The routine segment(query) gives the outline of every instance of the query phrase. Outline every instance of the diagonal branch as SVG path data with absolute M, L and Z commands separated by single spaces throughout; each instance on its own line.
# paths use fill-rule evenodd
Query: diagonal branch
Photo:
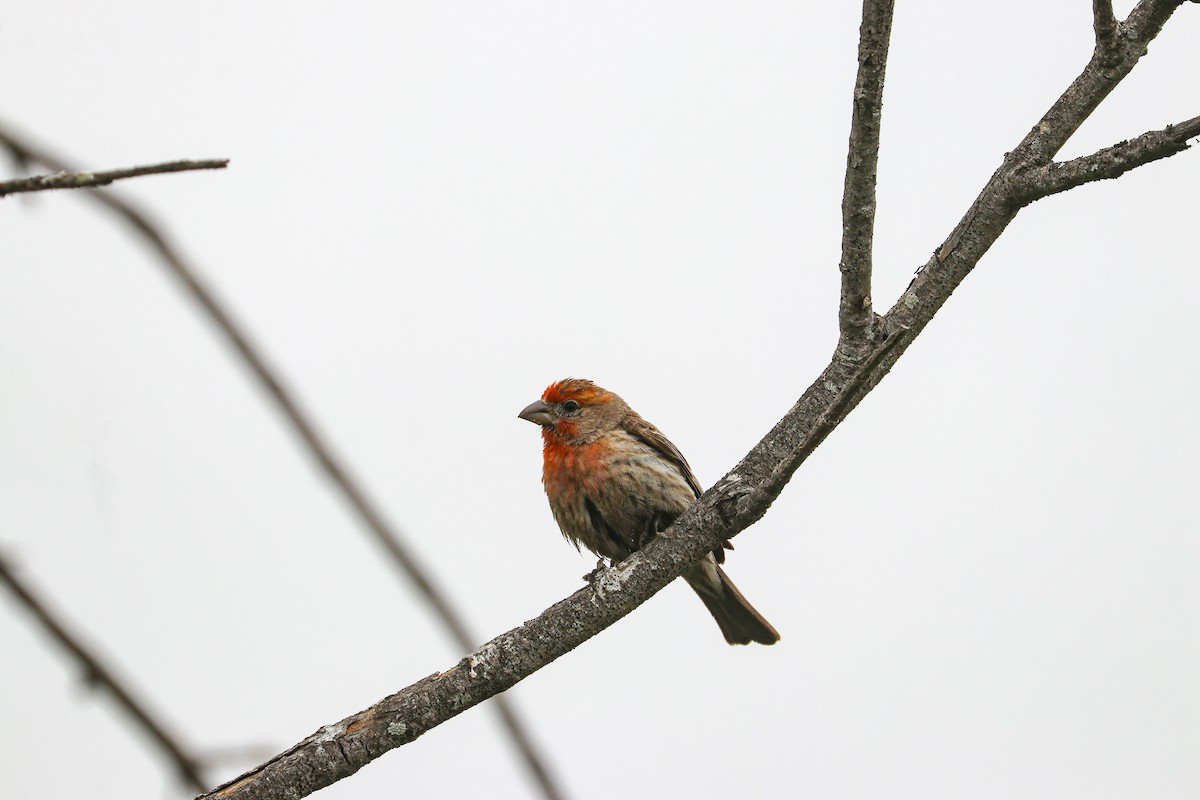
M 71 173 L 62 171 L 49 175 L 24 178 L 0 182 L 0 197 L 16 193 L 75 188 L 93 188 L 107 185 L 117 180 L 152 174 L 187 171 L 225 168 L 228 164 L 228 159 L 183 160 L 152 165 L 97 172 L 79 172 Z
M 928 307 L 919 302 L 926 284 L 949 283 L 956 287 L 975 264 L 973 259 L 954 256 L 959 247 L 967 245 L 967 254 L 977 259 L 995 239 L 970 242 L 966 235 L 982 229 L 999 235 L 1023 203 L 1012 187 L 1022 173 L 1050 163 L 1057 152 L 1117 85 L 1130 72 L 1183 0 L 1141 0 L 1118 29 L 1126 41 L 1118 62 L 1106 65 L 1096 52 L 1084 69 L 1015 148 L 1006 155 L 1003 162 L 947 239 L 936 252 L 935 258 L 920 271 L 903 298 L 907 310 L 895 307 L 887 314 L 909 327 L 923 327 L 940 305 Z M 980 214 L 990 215 L 998 225 L 977 226 Z M 945 268 L 931 270 L 931 265 Z
M 383 548 L 400 574 L 413 585 L 462 651 L 470 651 L 478 640 L 470 633 L 462 615 L 410 550 L 397 529 L 386 521 L 378 505 L 351 475 L 289 388 L 268 364 L 265 356 L 252 344 L 248 335 L 171 243 L 162 229 L 145 214 L 113 193 L 88 193 L 91 197 L 110 209 L 132 226 L 146 241 L 232 347 L 285 418 L 313 458 L 338 490 L 371 537 Z M 539 752 L 525 726 L 506 699 L 497 697 L 495 707 L 527 770 L 548 800 L 563 797 Z M 0 146 L 7 148 L 18 163 L 38 163 L 55 170 L 71 171 L 58 157 L 0 127 Z
M 1125 45 L 1113 54 L 1095 52 L 1084 70 L 1044 115 L 1006 159 L 1006 165 L 1012 160 L 1037 165 L 1048 163 L 1095 109 L 1133 68 L 1161 29 L 1183 0 L 1140 0 L 1124 22 L 1119 24 L 1117 36 Z M 1115 55 L 1114 61 L 1106 61 L 1108 55 Z
M 1013 187 L 1018 176 L 1040 157 L 1048 161 L 1112 88 L 1113 78 L 1101 74 L 1102 66 L 1096 57 L 990 179 L 958 225 L 897 302 L 875 325 L 888 334 L 865 358 L 856 361 L 835 356 L 787 414 L 742 461 L 677 520 L 668 532 L 613 568 L 600 571 L 592 583 L 525 624 L 492 640 L 444 673 L 436 673 L 360 713 L 323 728 L 284 753 L 204 797 L 268 799 L 302 797 L 351 774 L 385 752 L 409 742 L 494 693 L 503 691 L 623 617 L 667 584 L 701 556 L 761 518 L 804 460 L 879 382 L 1023 207 Z M 1124 24 L 1129 43 L 1110 75 L 1127 75 L 1180 1 L 1143 0 Z
M 853 98 L 853 108 L 842 209 L 843 229 L 840 269 L 842 278 L 839 309 L 840 349 L 850 347 L 859 350 L 869 345 L 874 333 L 872 329 L 875 317 L 871 298 L 873 234 L 876 206 L 877 171 L 883 90 L 893 13 L 893 0 L 864 0 L 858 57 L 858 69 Z
M 189 752 L 184 746 L 149 709 L 115 673 L 75 635 L 68 631 L 66 626 L 0 556 L 0 580 L 41 626 L 81 667 L 88 683 L 103 687 L 134 724 L 144 732 L 156 748 L 173 766 L 179 780 L 196 791 L 202 791 L 209 783 L 203 778 L 201 760 Z
M 1116 178 L 1130 170 L 1157 160 L 1169 157 L 1188 149 L 1187 140 L 1200 136 L 1200 117 L 1195 117 L 1161 130 L 1151 131 L 1088 155 L 1064 162 L 1055 162 L 1025 171 L 1014 180 L 1013 187 L 1018 198 L 1024 204 L 1095 181 Z

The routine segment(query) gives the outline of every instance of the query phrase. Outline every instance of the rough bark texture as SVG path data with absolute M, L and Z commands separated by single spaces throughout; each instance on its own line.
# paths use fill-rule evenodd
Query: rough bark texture
M 871 291 L 873 235 L 876 206 L 877 169 L 881 127 L 882 98 L 893 11 L 893 0 L 864 0 L 858 57 L 858 70 L 853 99 L 853 109 L 842 208 L 841 298 L 839 306 L 840 348 L 861 355 L 865 348 L 869 348 L 874 335 Z
M 1129 170 L 1187 149 L 1187 140 L 1200 136 L 1200 116 L 1160 129 L 1151 131 L 1088 155 L 1064 162 L 1054 162 L 1026 171 L 1014 181 L 1014 192 L 1018 200 L 1023 204 L 1094 181 L 1117 178 Z
M 1016 148 L 1004 160 L 954 230 L 885 316 L 874 318 L 875 344 L 858 352 L 840 347 L 827 367 L 777 425 L 662 536 L 616 567 L 600 571 L 592 583 L 525 624 L 492 640 L 446 672 L 432 675 L 358 714 L 324 728 L 286 752 L 205 797 L 240 798 L 299 798 L 354 772 L 384 752 L 408 742 L 491 695 L 503 691 L 620 619 L 670 582 L 700 556 L 761 518 L 800 464 L 883 377 L 1025 204 L 1058 189 L 1046 172 L 1055 153 L 1136 62 L 1182 0 L 1143 0 L 1115 32 L 1116 45 L 1106 41 L 1076 80 Z M 1175 138 L 1176 146 L 1151 148 L 1141 163 L 1176 153 L 1183 141 Z M 879 113 L 877 107 L 861 110 L 868 118 Z

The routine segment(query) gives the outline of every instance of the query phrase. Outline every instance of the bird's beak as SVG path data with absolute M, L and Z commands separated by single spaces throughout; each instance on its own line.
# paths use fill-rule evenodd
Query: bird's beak
M 543 401 L 539 399 L 529 405 L 518 414 L 519 418 L 523 419 L 542 426 L 550 426 L 553 421 L 550 411 L 550 407 Z

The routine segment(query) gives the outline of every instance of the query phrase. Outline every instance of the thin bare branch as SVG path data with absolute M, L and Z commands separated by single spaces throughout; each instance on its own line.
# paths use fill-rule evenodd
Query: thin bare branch
M 1118 34 L 1124 43 L 1115 61 L 1106 62 L 1102 53 L 1095 51 L 1089 64 L 1009 155 L 1004 163 L 1023 162 L 1028 165 L 1046 165 L 1095 109 L 1133 68 L 1164 25 L 1183 0 L 1141 0 L 1118 29 Z
M 1095 58 L 987 183 L 962 220 L 892 308 L 875 323 L 887 336 L 861 360 L 835 357 L 779 423 L 727 475 L 706 493 L 665 533 L 615 567 L 599 571 L 591 583 L 526 624 L 494 639 L 444 673 L 437 673 L 361 712 L 320 730 L 291 749 L 204 797 L 268 799 L 302 797 L 350 774 L 387 751 L 407 743 L 492 694 L 507 689 L 621 618 L 669 583 L 700 556 L 760 519 L 805 459 L 884 376 L 1023 207 L 1013 187 L 1018 176 L 1032 165 L 1046 163 L 1111 89 L 1113 81 L 1101 75 L 1101 64 Z M 1127 74 L 1178 3 L 1144 0 L 1130 16 L 1129 44 L 1115 70 L 1118 80 Z
M 1013 182 L 1014 192 L 1023 204 L 1094 181 L 1117 178 L 1129 170 L 1177 154 L 1189 148 L 1186 140 L 1200 136 L 1200 116 L 1159 130 L 1149 131 L 1131 140 L 1124 141 L 1086 156 L 1063 162 L 1055 162 L 1023 172 Z
M 1095 39 L 1095 47 L 1102 63 L 1106 66 L 1118 60 L 1119 56 L 1120 44 L 1117 37 L 1119 26 L 1114 14 L 1112 0 L 1093 0 L 1093 23 Z
M 462 615 L 414 555 L 395 526 L 386 521 L 381 510 L 338 457 L 291 390 L 268 364 L 265 356 L 251 342 L 246 332 L 169 240 L 164 229 L 143 212 L 113 193 L 87 193 L 129 223 L 145 240 L 232 347 L 296 433 L 306 449 L 342 495 L 367 532 L 387 554 L 403 578 L 412 584 L 463 652 L 472 650 L 478 640 L 469 631 Z M 563 796 L 525 726 L 506 698 L 496 698 L 496 709 L 526 769 L 548 800 L 556 800 Z M 55 170 L 71 171 L 61 160 L 40 147 L 0 127 L 0 145 L 8 149 L 17 162 L 38 163 Z
M 18 193 L 42 191 L 58 189 L 93 188 L 108 185 L 115 181 L 139 176 L 164 173 L 225 168 L 228 164 L 228 159 L 211 159 L 209 160 L 183 160 L 143 166 L 97 172 L 73 172 L 60 171 L 50 175 L 37 176 L 0 182 L 0 197 Z
M 1141 0 L 1119 28 L 1126 42 L 1118 63 L 1104 64 L 1096 52 L 1084 69 L 1015 148 L 1006 155 L 1002 164 L 947 239 L 938 249 L 933 260 L 922 269 L 904 296 L 912 313 L 900 313 L 896 318 L 909 327 L 923 327 L 940 305 L 927 309 L 913 300 L 928 281 L 949 281 L 956 285 L 975 264 L 972 259 L 953 258 L 957 249 L 966 243 L 970 254 L 981 244 L 983 253 L 994 239 L 973 243 L 966 241 L 965 234 L 981 230 L 998 235 L 1024 203 L 1020 195 L 1011 189 L 1021 174 L 1050 163 L 1054 156 L 1104 99 L 1135 66 L 1182 0 Z M 980 213 L 991 215 L 995 224 L 1004 219 L 1003 225 L 976 226 Z M 930 265 L 942 265 L 953 259 L 955 263 L 949 269 L 929 271 Z M 914 321 L 922 317 L 919 326 Z M 898 311 L 894 307 L 889 316 Z
M 881 125 L 882 98 L 893 13 L 893 0 L 864 0 L 858 57 L 858 70 L 853 99 L 853 108 L 842 209 L 843 229 L 840 269 L 842 278 L 839 311 L 840 349 L 852 357 L 858 357 L 869 348 L 875 316 L 871 300 L 873 235 L 876 205 L 877 167 Z
M 1117 21 L 1115 17 L 1112 0 L 1093 0 L 1093 14 L 1094 30 L 1097 41 L 1115 36 L 1117 31 Z
M 202 791 L 209 785 L 203 775 L 201 759 L 191 753 L 167 728 L 143 702 L 135 697 L 132 690 L 76 635 L 68 631 L 67 627 L 50 608 L 16 573 L 4 558 L 0 555 L 0 581 L 39 624 L 81 667 L 88 684 L 103 687 L 137 728 L 141 730 L 173 768 L 178 779 L 186 786 L 196 791 Z

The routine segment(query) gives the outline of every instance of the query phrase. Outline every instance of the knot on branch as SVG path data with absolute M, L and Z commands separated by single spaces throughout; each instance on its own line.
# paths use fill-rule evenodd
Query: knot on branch
M 834 359 L 845 367 L 854 368 L 866 361 L 878 346 L 878 341 L 884 337 L 884 318 L 871 310 L 869 295 L 864 299 L 862 308 L 855 315 L 843 314 L 843 322 L 852 324 L 844 327 L 835 349 Z
M 1113 11 L 1112 0 L 1093 0 L 1095 46 L 1093 59 L 1100 75 L 1107 81 L 1119 81 L 1121 76 L 1117 69 L 1125 57 L 1125 49 L 1121 37 L 1122 27 L 1114 15 Z
M 721 533 L 726 536 L 734 535 L 747 527 L 762 516 L 762 512 L 754 513 L 751 499 L 757 492 L 755 488 L 744 482 L 742 476 L 737 473 L 730 473 L 712 489 L 716 494 L 712 507 L 720 521 L 723 529 Z

